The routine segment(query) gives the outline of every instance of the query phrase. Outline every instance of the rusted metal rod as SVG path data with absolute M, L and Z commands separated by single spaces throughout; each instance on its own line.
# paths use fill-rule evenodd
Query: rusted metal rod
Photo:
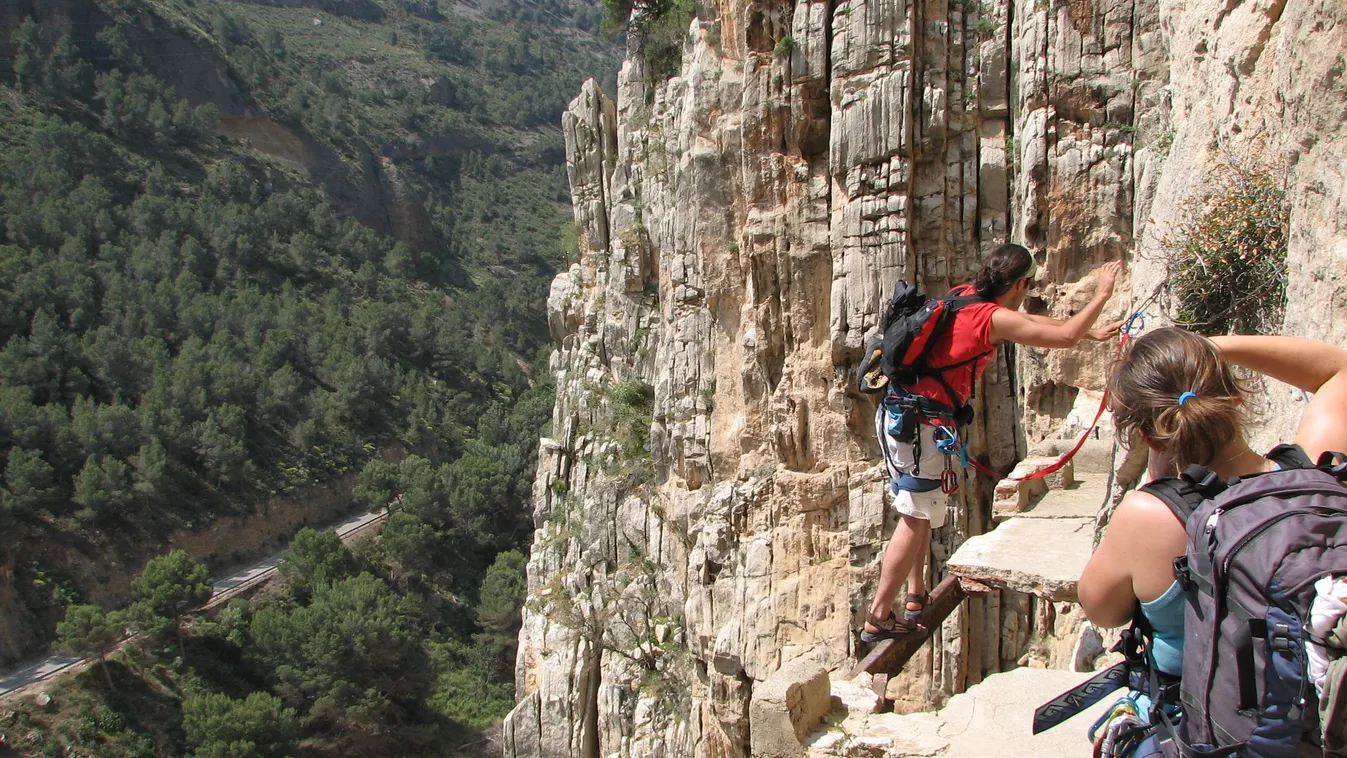
M 929 631 L 949 616 L 968 594 L 957 577 L 950 575 L 940 582 L 932 592 L 923 613 L 922 624 L 929 632 L 924 635 L 896 640 L 883 640 L 876 645 L 845 678 L 851 679 L 863 672 L 891 674 L 897 673 L 930 637 Z

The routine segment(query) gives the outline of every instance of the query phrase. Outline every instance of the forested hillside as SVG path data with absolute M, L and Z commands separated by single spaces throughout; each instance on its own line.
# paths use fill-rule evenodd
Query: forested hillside
M 513 629 L 517 621 L 536 442 L 553 404 L 546 369 L 545 287 L 572 245 L 559 113 L 586 76 L 612 79 L 619 55 L 613 44 L 597 36 L 598 7 L 526 0 L 467 6 L 429 0 L 325 0 L 246 3 L 211 0 L 69 0 L 10 4 L 0 15 L 0 123 L 0 578 L 7 580 L 0 643 L 7 661 L 36 651 L 71 605 L 96 598 L 111 606 L 140 597 L 134 586 L 110 592 L 82 564 L 124 564 L 128 577 L 174 533 L 265 507 L 277 497 L 301 498 L 314 486 L 354 487 L 350 499 L 369 508 L 399 502 L 383 534 L 354 552 L 312 536 L 287 593 L 264 608 L 232 607 L 220 623 L 189 630 L 185 648 L 153 634 L 101 691 L 97 675 L 78 684 L 97 729 L 50 730 L 33 752 L 99 744 L 98 755 L 253 754 L 206 750 L 191 730 L 205 698 L 226 711 L 250 692 L 268 693 L 289 724 L 274 754 L 305 750 L 390 754 L 463 738 L 508 708 Z M 142 596 L 140 610 L 112 620 L 131 629 L 158 630 Z M 122 696 L 132 691 L 164 701 L 148 711 Z M 349 648 L 310 650 L 304 640 L 346 640 Z

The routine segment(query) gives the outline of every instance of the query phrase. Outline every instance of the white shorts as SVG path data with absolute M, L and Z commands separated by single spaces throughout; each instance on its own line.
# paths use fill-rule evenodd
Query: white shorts
M 949 457 L 936 448 L 936 427 L 926 424 L 918 424 L 919 445 L 901 442 L 888 433 L 887 422 L 888 418 L 885 406 L 881 402 L 876 415 L 876 433 L 882 447 L 890 479 L 890 491 L 893 496 L 893 504 L 898 513 L 929 521 L 932 529 L 943 526 L 946 520 L 948 496 L 942 492 L 938 485 L 928 491 L 919 491 L 898 488 L 897 481 L 906 474 L 922 479 L 939 481 Z M 920 459 L 916 460 L 919 447 Z

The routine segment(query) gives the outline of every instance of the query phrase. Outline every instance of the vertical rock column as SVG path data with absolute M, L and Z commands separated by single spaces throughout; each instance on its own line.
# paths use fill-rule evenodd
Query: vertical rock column
M 1091 0 L 1016 0 L 1011 14 L 1012 52 L 1016 70 L 1012 165 L 1014 180 L 1014 219 L 1010 237 L 1037 252 L 1042 269 L 1026 309 L 1068 318 L 1093 297 L 1095 280 L 1090 271 L 1105 262 L 1121 258 L 1131 247 L 1133 235 L 1132 189 L 1135 83 L 1132 60 L 1136 31 L 1133 2 L 1096 3 Z M 1033 443 L 1050 435 L 1073 407 L 1081 389 L 1101 392 L 1112 346 L 1086 344 L 1072 351 L 1021 348 L 1020 375 L 1028 442 Z M 1121 318 L 1124 298 L 1119 294 L 1100 319 Z

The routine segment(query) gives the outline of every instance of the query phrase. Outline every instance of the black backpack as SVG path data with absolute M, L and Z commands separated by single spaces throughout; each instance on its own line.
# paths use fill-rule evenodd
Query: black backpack
M 974 363 L 993 351 L 986 351 L 966 360 L 944 366 L 930 366 L 927 360 L 929 349 L 948 329 L 956 313 L 966 306 L 987 301 L 977 294 L 954 294 L 958 288 L 941 298 L 929 298 L 913 284 L 900 281 L 895 286 L 894 292 L 885 310 L 880 330 L 867 340 L 863 359 L 857 371 L 857 387 L 864 394 L 882 393 L 891 385 L 910 386 L 927 375 L 938 380 L 952 399 L 958 397 L 943 376 L 945 372 Z
M 1159 708 L 1152 715 L 1152 722 L 1168 740 L 1166 756 L 1214 755 L 1247 758 L 1294 758 L 1324 754 L 1312 741 L 1319 733 L 1316 691 L 1307 674 L 1306 638 L 1315 580 L 1326 575 L 1347 574 L 1347 487 L 1347 463 L 1341 453 L 1325 453 L 1316 464 L 1296 445 L 1281 445 L 1267 455 L 1280 466 L 1278 470 L 1224 481 L 1201 466 L 1190 466 L 1181 477 L 1155 481 L 1140 488 L 1161 499 L 1186 526 L 1188 541 L 1186 555 L 1175 560 L 1175 578 L 1187 593 L 1183 671 L 1177 694 L 1182 716 L 1177 729 Z

